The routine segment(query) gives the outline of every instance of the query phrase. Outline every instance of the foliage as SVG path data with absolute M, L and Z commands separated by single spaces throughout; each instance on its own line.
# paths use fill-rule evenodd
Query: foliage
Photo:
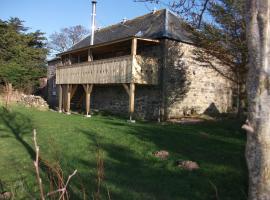
M 59 53 L 65 51 L 78 42 L 90 32 L 87 29 L 81 25 L 75 25 L 77 26 L 73 26 L 66 28 L 61 29 L 60 32 L 54 32 L 54 33 L 50 35 L 50 40 L 49 47 L 53 53 Z
M 85 191 L 85 199 L 91 199 L 97 189 L 96 154 L 98 145 L 102 152 L 104 160 L 103 165 L 104 169 L 103 180 L 100 187 L 101 199 L 107 199 L 107 188 L 110 192 L 111 199 L 188 199 L 192 200 L 199 199 L 216 199 L 216 191 L 221 199 L 246 199 L 247 187 L 247 176 L 244 155 L 244 135 L 240 130 L 240 123 L 236 121 L 206 122 L 205 123 L 188 125 L 147 123 L 141 122 L 130 124 L 124 119 L 111 116 L 103 116 L 95 115 L 91 119 L 78 115 L 66 115 L 53 112 L 45 112 L 19 107 L 13 108 L 12 115 L 5 120 L 7 113 L 0 112 L 0 156 L 0 178 L 6 185 L 6 190 L 16 189 L 16 199 L 33 199 L 38 198 L 38 190 L 31 155 L 33 151 L 32 130 L 34 126 L 37 130 L 38 141 L 42 158 L 54 163 L 60 162 L 65 177 L 72 173 L 75 168 L 79 170 L 70 183 L 69 191 L 72 199 L 83 199 L 83 191 Z M 196 161 L 201 168 L 197 171 L 191 172 L 177 168 L 176 160 L 189 160 Z M 153 157 L 152 153 L 160 150 L 166 150 L 171 154 L 167 160 L 161 160 Z
M 13 84 L 16 88 L 25 90 L 26 89 L 30 89 L 38 83 L 38 78 L 45 76 L 46 69 L 45 66 L 45 62 L 47 51 L 45 47 L 45 43 L 46 39 L 43 33 L 39 31 L 31 32 L 23 25 L 23 21 L 17 18 L 11 18 L 7 21 L 0 20 L 0 82 L 9 82 Z
M 203 51 L 200 49 L 196 51 L 197 58 L 201 61 L 208 64 L 215 69 L 217 69 L 211 61 L 211 56 L 218 58 L 222 66 L 226 67 L 223 73 L 224 76 L 235 83 L 237 91 L 238 101 L 238 112 L 241 112 L 245 107 L 246 92 L 245 91 L 245 84 L 247 71 L 248 55 L 246 36 L 246 30 L 244 10 L 244 0 L 219 0 L 214 3 L 209 3 L 208 10 L 211 17 L 211 21 L 204 21 L 201 26 L 200 31 L 194 34 L 198 36 L 196 41 L 199 46 L 203 48 Z
M 245 83 L 246 79 L 248 58 L 247 51 L 246 33 L 244 0 L 205 0 L 201 1 L 197 0 L 181 0 L 177 1 L 173 0 L 164 1 L 156 0 L 158 1 L 148 0 L 138 0 L 136 1 L 163 4 L 167 6 L 178 14 L 187 22 L 188 22 L 186 28 L 194 34 L 194 43 L 201 48 L 194 51 L 197 60 L 203 63 L 203 66 L 207 66 L 211 67 L 226 78 L 234 82 L 236 91 L 238 112 L 241 112 L 245 105 L 246 94 L 245 89 Z M 212 62 L 213 58 L 218 58 L 223 69 L 221 69 Z
M 203 19 L 205 15 L 208 15 L 208 11 L 207 8 L 209 4 L 209 3 L 217 1 L 215 0 L 132 0 L 135 2 L 149 3 L 154 4 L 158 4 L 167 7 L 179 15 L 187 22 L 190 24 L 199 28 Z

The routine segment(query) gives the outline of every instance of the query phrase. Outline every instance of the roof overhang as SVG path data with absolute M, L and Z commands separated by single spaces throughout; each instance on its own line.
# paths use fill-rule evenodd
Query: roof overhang
M 106 46 L 115 44 L 128 41 L 134 39 L 136 39 L 145 42 L 155 44 L 157 44 L 161 42 L 158 40 L 147 38 L 142 38 L 134 36 L 130 36 L 132 37 L 128 37 L 120 39 L 107 42 L 103 43 L 96 44 L 94 45 L 90 45 L 82 48 L 71 50 L 70 50 L 57 54 L 57 56 L 60 56 L 65 55 L 82 51 L 90 49 L 94 49 L 100 47 L 104 47 Z

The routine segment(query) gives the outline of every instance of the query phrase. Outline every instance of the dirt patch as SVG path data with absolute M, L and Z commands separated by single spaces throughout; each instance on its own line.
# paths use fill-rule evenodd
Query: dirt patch
M 0 193 L 0 200 L 8 200 L 12 198 L 12 196 L 11 192 L 2 192 L 4 193 Z
M 170 119 L 169 122 L 177 124 L 192 124 L 201 123 L 205 121 L 205 119 L 197 118 L 181 118 L 179 119 Z

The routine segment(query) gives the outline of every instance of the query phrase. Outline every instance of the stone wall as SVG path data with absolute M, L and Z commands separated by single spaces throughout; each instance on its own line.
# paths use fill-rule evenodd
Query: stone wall
M 128 115 L 128 111 L 129 99 L 128 95 L 122 85 L 94 85 L 93 91 L 91 97 L 91 108 L 109 112 L 115 114 Z M 137 84 L 135 91 L 135 117 L 143 119 L 150 119 L 154 120 L 158 118 L 159 114 L 160 103 L 159 98 L 160 94 L 159 93 L 160 91 L 158 87 L 152 86 L 138 86 Z
M 55 78 L 56 70 L 56 66 L 61 63 L 61 60 L 56 58 L 48 62 L 47 75 L 47 100 L 48 104 L 52 107 L 55 107 L 57 104 L 58 99 L 57 94 L 56 77 Z
M 210 114 L 214 114 L 228 112 L 232 106 L 232 82 L 225 78 L 212 67 L 196 60 L 193 52 L 195 47 L 191 45 L 172 41 L 167 41 L 168 49 L 168 55 L 166 63 L 164 67 L 164 84 L 165 106 L 165 114 L 167 118 L 178 118 L 184 115 L 194 113 L 203 114 L 201 113 Z M 215 66 L 221 70 L 226 70 L 226 67 L 219 65 L 218 61 L 213 58 L 211 61 Z

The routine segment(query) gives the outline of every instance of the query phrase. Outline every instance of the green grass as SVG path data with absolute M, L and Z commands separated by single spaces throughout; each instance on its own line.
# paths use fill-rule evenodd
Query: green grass
M 16 191 L 16 199 L 28 199 L 37 196 L 37 188 L 32 159 L 33 153 L 32 129 L 36 128 L 42 157 L 53 162 L 60 161 L 66 177 L 76 169 L 78 169 L 78 173 L 71 182 L 70 192 L 73 199 L 82 199 L 82 184 L 86 191 L 87 199 L 92 199 L 92 195 L 96 188 L 95 178 L 96 170 L 96 145 L 99 144 L 103 152 L 104 158 L 105 176 L 102 194 L 106 196 L 106 186 L 110 192 L 112 199 L 160 199 L 164 200 L 185 199 L 193 200 L 200 199 L 211 200 L 216 198 L 215 186 L 217 190 L 219 200 L 246 199 L 247 187 L 247 173 L 244 156 L 244 150 L 245 140 L 244 133 L 240 131 L 240 123 L 233 121 L 209 122 L 193 125 L 163 125 L 155 123 L 138 122 L 134 124 L 129 124 L 123 119 L 112 116 L 101 116 L 97 115 L 90 118 L 85 118 L 80 115 L 73 115 L 69 116 L 53 112 L 44 112 L 15 106 L 9 114 L 1 109 L 0 116 L 0 178 L 7 190 Z M 179 159 L 186 159 L 196 161 L 200 166 L 199 170 L 191 172 L 176 168 L 175 161 Z M 152 152 L 158 150 L 168 150 L 170 154 L 169 160 L 160 160 L 152 156 Z

